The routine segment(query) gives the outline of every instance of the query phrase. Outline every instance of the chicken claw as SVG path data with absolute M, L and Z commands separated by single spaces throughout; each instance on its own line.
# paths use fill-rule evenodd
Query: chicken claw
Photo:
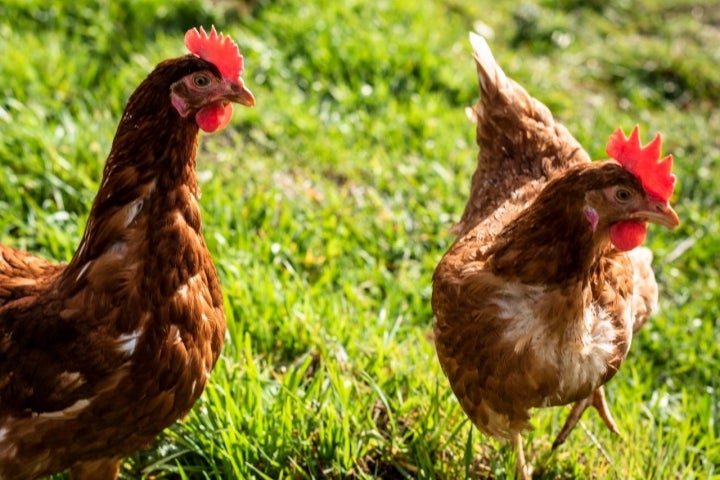
M 552 448 L 553 450 L 563 444 L 572 430 L 580 419 L 585 410 L 591 406 L 595 407 L 601 418 L 610 430 L 614 433 L 620 435 L 620 432 L 610 412 L 605 396 L 603 386 L 599 386 L 592 394 L 584 399 L 577 401 L 573 406 L 562 429 L 553 443 Z

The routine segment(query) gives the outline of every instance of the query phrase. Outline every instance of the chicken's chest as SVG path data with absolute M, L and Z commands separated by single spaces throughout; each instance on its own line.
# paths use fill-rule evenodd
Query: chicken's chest
M 222 347 L 226 327 L 221 293 L 215 269 L 200 232 L 199 211 L 195 197 L 182 189 L 167 195 L 150 197 L 143 200 L 148 209 L 138 214 L 138 209 L 128 209 L 128 216 L 137 215 L 124 223 L 129 226 L 121 237 L 122 248 L 114 272 L 120 282 L 126 277 L 127 286 L 113 299 L 120 304 L 119 335 L 108 340 L 124 358 L 123 371 L 128 373 L 120 381 L 119 388 L 147 401 L 137 409 L 145 416 L 166 425 L 188 410 L 201 394 Z
M 145 332 L 139 335 L 140 342 L 144 342 L 142 352 L 138 352 L 138 363 L 144 364 L 148 361 L 156 365 L 153 375 L 160 391 L 172 391 L 175 398 L 175 406 L 182 410 L 190 407 L 199 396 L 220 353 L 225 332 L 225 320 L 221 294 L 214 265 L 199 233 L 189 225 L 186 216 L 180 211 L 176 211 L 171 217 L 169 225 L 154 244 L 150 243 L 146 278 L 147 290 L 156 293 L 148 296 L 145 302 Z
M 620 314 L 626 318 L 613 320 L 614 311 L 592 299 L 583 299 L 582 292 L 572 292 L 540 286 L 509 283 L 500 289 L 490 302 L 497 308 L 497 319 L 502 325 L 499 341 L 506 353 L 507 367 L 526 379 L 525 387 L 535 391 L 536 406 L 564 404 L 585 396 L 608 379 L 616 359 L 625 357 L 629 345 L 627 328 L 630 312 L 628 308 Z
M 215 305 L 209 287 L 199 278 L 203 275 L 199 273 L 189 278 L 187 282 L 179 287 L 171 297 L 167 298 L 165 303 L 151 307 L 148 311 L 147 331 L 140 337 L 140 341 L 145 342 L 136 359 L 137 369 L 147 373 L 147 367 L 155 364 L 150 376 L 153 382 L 149 388 L 159 394 L 171 393 L 174 397 L 174 404 L 177 410 L 184 411 L 189 409 L 202 392 L 221 350 L 225 329 L 225 318 L 221 305 Z

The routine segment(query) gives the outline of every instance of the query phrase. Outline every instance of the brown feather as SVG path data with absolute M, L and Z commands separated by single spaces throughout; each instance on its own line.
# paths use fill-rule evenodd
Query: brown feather
M 629 349 L 633 333 L 644 323 L 657 302 L 657 288 L 650 264 L 652 257 L 645 248 L 622 254 L 610 242 L 609 228 L 614 223 L 623 220 L 630 213 L 610 200 L 608 192 L 620 185 L 641 203 L 649 201 L 638 178 L 613 161 L 592 162 L 564 127 L 555 122 L 548 109 L 503 73 L 485 44 L 473 38 L 481 95 L 472 115 L 477 122 L 477 140 L 480 152 L 465 213 L 456 228 L 458 237 L 437 266 L 433 279 L 432 305 L 435 316 L 434 330 L 438 357 L 457 399 L 476 426 L 487 434 L 519 443 L 519 435 L 529 427 L 531 408 L 563 405 L 591 398 L 602 386 L 616 374 Z M 598 210 L 600 219 L 595 229 L 584 215 L 588 205 Z M 520 451 L 518 473 L 527 476 L 524 457 Z M 572 423 L 562 432 L 563 439 L 572 427 Z
M 225 330 L 222 296 L 215 268 L 202 236 L 195 165 L 198 127 L 191 115 L 183 119 L 169 102 L 172 84 L 200 70 L 221 79 L 216 67 L 195 56 L 189 55 L 160 63 L 131 96 L 120 123 L 104 171 L 101 187 L 93 204 L 81 244 L 68 266 L 56 265 L 23 252 L 0 246 L 0 478 L 32 479 L 69 468 L 76 479 L 116 478 L 120 458 L 146 446 L 166 427 L 187 413 L 200 395 L 222 348 Z

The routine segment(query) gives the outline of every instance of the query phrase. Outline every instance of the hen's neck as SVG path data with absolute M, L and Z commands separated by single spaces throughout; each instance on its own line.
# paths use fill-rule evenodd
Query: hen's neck
M 66 271 L 65 278 L 80 278 L 83 268 L 96 259 L 111 252 L 123 251 L 143 241 L 146 245 L 142 252 L 152 259 L 154 253 L 165 256 L 176 252 L 153 252 L 161 248 L 155 236 L 177 217 L 183 219 L 182 228 L 191 230 L 200 238 L 201 225 L 197 202 L 198 190 L 195 168 L 198 128 L 195 122 L 181 118 L 171 107 L 166 88 L 162 92 L 141 86 L 130 99 L 117 130 L 104 170 L 101 186 L 93 203 L 82 241 Z M 141 253 L 135 247 L 133 253 Z
M 541 194 L 529 208 L 523 212 L 499 234 L 495 245 L 488 251 L 490 263 L 495 273 L 526 284 L 558 285 L 577 284 L 587 285 L 601 267 L 601 259 L 610 251 L 610 244 L 607 236 L 598 231 L 594 232 L 583 214 L 584 194 L 570 189 L 565 192 L 555 192 L 556 195 Z

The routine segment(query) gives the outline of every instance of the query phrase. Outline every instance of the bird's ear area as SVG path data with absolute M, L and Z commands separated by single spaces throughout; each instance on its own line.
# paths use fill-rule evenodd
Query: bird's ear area
M 173 92 L 170 97 L 171 103 L 181 117 L 185 118 L 189 115 L 190 111 L 190 107 L 186 101 L 182 99 L 182 97 Z
M 591 227 L 592 232 L 595 232 L 600 219 L 599 215 L 596 209 L 590 206 L 585 206 L 583 210 L 584 215 Z

